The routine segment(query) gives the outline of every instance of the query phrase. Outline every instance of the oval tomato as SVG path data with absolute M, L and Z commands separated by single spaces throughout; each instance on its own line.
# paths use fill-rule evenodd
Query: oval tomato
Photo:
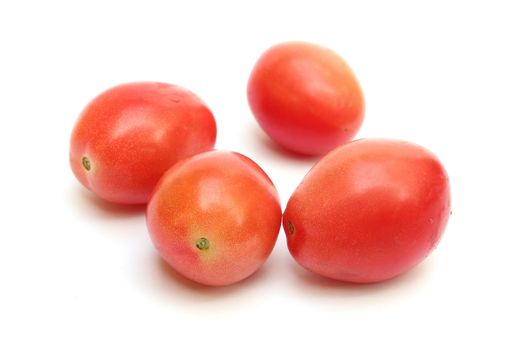
M 341 146 L 322 158 L 310 171 L 288 201 L 283 220 L 289 250 L 298 263 L 317 274 L 339 280 L 364 283 L 380 281 L 394 277 L 410 269 L 424 259 L 437 245 L 444 231 L 450 212 L 450 192 L 447 174 L 438 159 L 426 149 L 410 143 L 391 140 L 363 139 Z
M 258 60 L 250 76 L 247 89 L 248 101 L 254 115 L 261 127 L 272 139 L 285 148 L 298 153 L 310 155 L 323 154 L 348 141 L 356 134 L 362 124 L 364 113 L 364 100 L 358 81 L 350 68 L 342 58 L 331 50 L 317 45 L 300 42 L 290 42 L 274 46 L 266 51 Z
M 77 179 L 86 187 L 102 198 L 116 203 L 146 203 L 157 182 L 166 170 L 179 160 L 194 154 L 212 149 L 216 139 L 216 125 L 214 117 L 208 108 L 195 94 L 179 86 L 152 82 L 139 82 L 119 85 L 104 92 L 91 101 L 82 112 L 76 123 L 71 136 L 70 151 L 70 165 Z
M 234 283 L 247 277 L 256 271 L 264 262 L 271 252 L 276 241 L 281 223 L 281 211 L 278 194 L 272 182 L 260 167 L 248 158 L 238 153 L 223 151 L 212 151 L 196 155 L 180 162 L 167 171 L 160 181 L 147 208 L 147 221 L 152 241 L 162 257 L 178 272 L 191 280 L 208 285 L 225 285 Z

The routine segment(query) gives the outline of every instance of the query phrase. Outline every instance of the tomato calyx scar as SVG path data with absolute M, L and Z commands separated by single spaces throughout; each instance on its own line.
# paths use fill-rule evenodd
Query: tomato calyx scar
M 203 237 L 200 237 L 196 242 L 196 247 L 200 250 L 206 250 L 209 248 L 210 244 L 209 245 L 209 240 Z
M 91 169 L 91 163 L 89 159 L 87 158 L 89 157 L 84 156 L 82 159 L 82 163 L 83 167 L 86 171 L 90 171 Z
M 295 229 L 294 225 L 293 224 L 289 219 L 287 223 L 289 233 L 291 234 L 289 235 L 294 235 L 296 230 Z

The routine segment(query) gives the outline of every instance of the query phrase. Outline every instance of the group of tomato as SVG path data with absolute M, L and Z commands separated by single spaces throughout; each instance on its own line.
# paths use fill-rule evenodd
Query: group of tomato
M 160 254 L 176 271 L 188 278 L 206 285 L 225 285 L 237 282 L 253 274 L 265 261 L 274 247 L 282 221 L 290 253 L 306 269 L 333 279 L 361 283 L 382 281 L 403 273 L 422 261 L 438 245 L 450 213 L 450 192 L 447 174 L 436 156 L 421 146 L 403 141 L 384 139 L 365 139 L 349 142 L 361 126 L 364 116 L 364 100 L 358 81 L 347 63 L 333 51 L 311 43 L 289 42 L 270 47 L 258 60 L 249 79 L 247 93 L 250 107 L 258 123 L 271 139 L 292 152 L 322 157 L 308 173 L 290 198 L 283 214 L 275 186 L 267 175 L 254 161 L 239 153 L 213 149 L 216 139 L 216 124 L 213 114 L 199 97 L 182 87 L 162 83 L 146 82 L 123 84 L 105 91 L 90 102 L 82 112 L 72 132 L 70 148 L 70 163 L 77 180 L 104 200 L 122 204 L 147 203 L 147 223 L 152 241 Z

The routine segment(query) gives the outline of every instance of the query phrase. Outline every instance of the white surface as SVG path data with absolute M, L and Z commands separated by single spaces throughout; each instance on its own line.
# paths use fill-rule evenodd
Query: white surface
M 0 349 L 158 349 L 385 348 L 527 348 L 528 281 L 528 155 L 527 120 L 529 116 L 529 12 L 522 1 L 397 1 L 324 1 L 222 1 L 112 2 L 4 1 L 0 3 L 0 140 L 2 219 L 0 246 Z M 314 160 L 292 158 L 276 150 L 257 128 L 245 100 L 246 82 L 255 59 L 270 45 L 290 39 L 301 39 L 330 46 L 350 62 L 364 89 L 367 105 L 366 122 L 357 137 L 394 137 L 421 143 L 439 155 L 448 170 L 452 182 L 453 213 L 441 245 L 422 265 L 403 277 L 378 285 L 356 286 L 319 279 L 301 270 L 289 256 L 282 231 L 274 252 L 261 271 L 243 283 L 220 289 L 203 288 L 174 275 L 158 258 L 149 240 L 141 208 L 126 209 L 98 201 L 75 181 L 68 164 L 69 133 L 83 106 L 100 91 L 121 82 L 141 80 L 158 80 L 182 85 L 198 93 L 209 105 L 218 119 L 218 148 L 235 150 L 250 156 L 267 171 L 278 187 L 283 205 Z

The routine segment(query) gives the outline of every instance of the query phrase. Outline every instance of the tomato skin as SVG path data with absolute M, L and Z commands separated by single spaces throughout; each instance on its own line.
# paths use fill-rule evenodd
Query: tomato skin
M 261 168 L 250 159 L 238 153 L 225 151 L 211 151 L 193 156 L 178 163 L 168 170 L 157 186 L 147 208 L 147 222 L 151 238 L 160 255 L 178 272 L 187 278 L 206 285 L 217 286 L 232 284 L 252 275 L 265 261 L 274 247 L 281 225 L 281 209 L 278 194 L 272 182 Z M 199 249 L 201 243 L 207 242 L 207 248 Z
M 310 170 L 289 200 L 283 218 L 283 227 L 286 235 L 289 250 L 298 263 L 313 272 L 333 279 L 361 283 L 376 282 L 388 279 L 407 271 L 420 262 L 436 247 L 445 229 L 450 213 L 450 192 L 447 174 L 439 160 L 429 151 L 417 145 L 401 141 L 378 139 L 363 139 L 346 144 L 334 150 L 324 157 Z
M 260 57 L 254 67 L 248 82 L 247 93 L 249 104 L 254 116 L 263 130 L 277 143 L 287 149 L 297 153 L 309 155 L 321 155 L 350 140 L 359 130 L 364 118 L 364 98 L 356 77 L 345 61 L 338 55 L 325 47 L 303 42 L 288 42 L 273 46 Z
M 212 149 L 216 139 L 216 123 L 213 115 L 206 105 L 193 92 L 181 87 L 164 83 L 148 82 L 137 82 L 119 85 L 103 92 L 90 102 L 81 113 L 72 132 L 70 146 L 70 163 L 73 173 L 82 184 L 103 199 L 113 202 L 127 204 L 139 204 L 147 202 L 157 182 L 166 170 L 179 160 L 194 154 Z

